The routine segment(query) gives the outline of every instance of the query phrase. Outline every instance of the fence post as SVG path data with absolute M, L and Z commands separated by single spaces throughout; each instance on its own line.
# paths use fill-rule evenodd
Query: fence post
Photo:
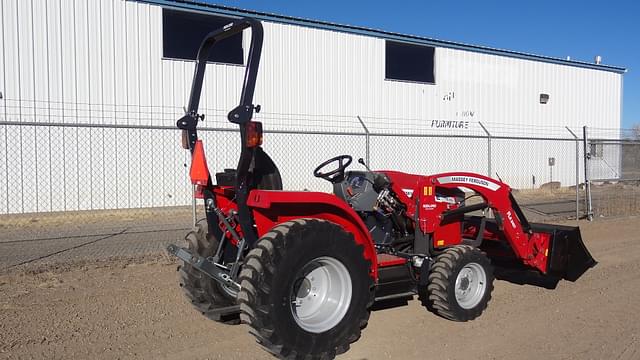
M 579 215 L 579 160 L 579 139 L 577 135 L 567 126 L 565 126 L 568 132 L 574 137 L 575 141 L 575 148 L 576 156 L 575 160 L 576 164 L 575 178 L 575 182 L 576 190 L 575 188 L 576 202 L 576 221 L 579 221 L 580 216 Z
M 483 124 L 479 121 L 478 122 L 479 124 L 487 136 L 487 142 L 488 150 L 487 154 L 488 158 L 488 164 L 487 175 L 488 177 L 492 177 L 492 163 L 491 158 L 492 160 L 491 149 L 492 147 L 491 134 Z
M 197 223 L 197 216 L 196 209 L 197 205 L 196 196 L 196 185 L 192 185 L 192 216 L 193 226 L 195 227 Z
M 365 132 L 365 162 L 369 167 L 370 165 L 370 133 L 367 127 L 359 115 L 358 114 L 357 118 L 359 121 Z
M 591 221 L 593 217 L 592 204 L 590 184 L 589 175 L 588 168 L 589 170 L 589 162 L 591 155 L 588 149 L 588 145 L 587 126 L 583 126 L 583 136 L 584 158 L 585 186 L 585 196 L 586 216 L 587 220 Z

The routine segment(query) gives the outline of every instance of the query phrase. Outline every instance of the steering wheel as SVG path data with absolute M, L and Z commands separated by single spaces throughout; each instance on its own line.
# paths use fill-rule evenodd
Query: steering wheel
M 319 165 L 313 172 L 314 176 L 324 179 L 333 183 L 337 183 L 343 180 L 345 173 L 345 169 L 350 165 L 352 161 L 352 157 L 349 155 L 339 155 L 328 160 Z M 334 162 L 338 162 L 338 167 L 333 170 L 325 172 L 321 172 L 321 170 Z

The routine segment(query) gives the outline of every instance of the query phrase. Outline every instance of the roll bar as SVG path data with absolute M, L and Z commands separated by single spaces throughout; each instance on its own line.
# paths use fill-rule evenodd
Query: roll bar
M 247 202 L 250 186 L 251 175 L 249 170 L 256 153 L 256 148 L 250 148 L 247 144 L 247 124 L 252 118 L 254 110 L 259 113 L 260 107 L 252 104 L 263 41 L 263 27 L 259 21 L 251 18 L 242 18 L 209 33 L 202 42 L 198 52 L 187 112 L 184 116 L 177 121 L 177 127 L 183 130 L 183 147 L 188 148 L 193 156 L 196 143 L 198 139 L 196 127 L 199 120 L 203 120 L 204 116 L 197 113 L 201 94 L 206 64 L 213 46 L 219 42 L 241 32 L 247 28 L 251 28 L 252 35 L 241 95 L 239 105 L 228 113 L 228 120 L 239 125 L 241 140 L 241 152 L 237 167 L 235 193 L 236 191 L 236 202 L 238 206 L 239 224 L 244 234 L 245 240 L 250 246 L 257 241 L 257 235 L 254 228 L 255 221 Z M 213 228 L 218 221 L 214 206 L 205 205 L 205 209 L 209 228 Z M 214 196 L 212 192 L 212 183 L 210 175 L 207 184 L 203 190 L 205 204 L 214 204 Z
M 221 41 L 250 28 L 252 34 L 248 58 L 239 105 L 228 113 L 229 121 L 239 124 L 243 132 L 243 125 L 250 121 L 253 115 L 254 108 L 259 112 L 259 106 L 257 107 L 252 104 L 263 41 L 263 29 L 260 21 L 250 18 L 243 18 L 232 22 L 219 29 L 210 32 L 203 40 L 198 51 L 188 106 L 186 114 L 177 121 L 177 127 L 183 130 L 183 139 L 192 153 L 197 139 L 197 122 L 204 119 L 204 115 L 197 115 L 207 61 L 214 45 Z

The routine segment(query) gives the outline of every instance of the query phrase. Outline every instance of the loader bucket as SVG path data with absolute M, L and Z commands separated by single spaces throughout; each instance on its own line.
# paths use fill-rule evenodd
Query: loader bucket
M 554 276 L 571 281 L 575 281 L 586 271 L 597 264 L 585 246 L 582 240 L 579 227 L 545 224 L 531 224 L 532 232 L 547 233 L 551 235 L 548 259 L 547 275 Z

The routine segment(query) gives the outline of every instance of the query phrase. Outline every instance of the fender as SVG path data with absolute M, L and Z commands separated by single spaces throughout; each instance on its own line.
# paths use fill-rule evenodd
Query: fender
M 253 211 L 259 236 L 261 236 L 280 223 L 300 218 L 315 218 L 330 221 L 343 227 L 345 231 L 353 234 L 356 242 L 364 247 L 364 257 L 371 262 L 370 275 L 377 282 L 378 274 L 377 256 L 373 241 L 366 226 L 357 213 L 342 200 L 331 194 L 317 192 L 295 191 L 251 190 L 247 204 Z

